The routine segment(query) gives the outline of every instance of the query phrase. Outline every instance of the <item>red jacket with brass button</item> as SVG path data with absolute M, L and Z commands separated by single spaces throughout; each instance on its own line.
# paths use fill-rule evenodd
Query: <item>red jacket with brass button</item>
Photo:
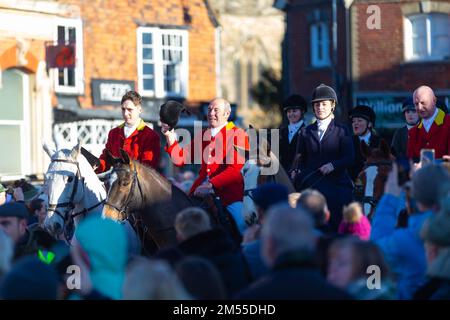
M 430 129 L 427 133 L 421 120 L 418 125 L 410 129 L 408 133 L 408 138 L 407 157 L 415 159 L 419 159 L 421 149 L 435 149 L 435 159 L 442 158 L 443 155 L 450 155 L 450 116 L 445 114 L 441 109 L 438 109 L 438 113 Z
M 160 158 L 160 139 L 157 133 L 146 125 L 142 118 L 135 131 L 127 138 L 125 138 L 124 131 L 124 124 L 112 129 L 109 133 L 105 148 L 100 158 L 100 165 L 96 172 L 100 173 L 108 170 L 110 166 L 106 162 L 106 150 L 109 150 L 114 157 L 120 157 L 120 149 L 122 148 L 129 155 L 131 159 L 136 160 L 145 165 L 156 169 L 158 166 Z
M 241 170 L 246 160 L 241 153 L 236 151 L 235 146 L 248 150 L 248 137 L 245 131 L 237 127 L 231 122 L 230 122 L 220 130 L 215 137 L 211 137 L 211 129 L 202 130 L 202 137 L 194 137 L 193 143 L 183 148 L 177 142 L 165 148 L 176 166 L 182 166 L 188 163 L 201 163 L 201 167 L 199 172 L 199 176 L 191 187 L 190 194 L 207 179 L 212 185 L 216 194 L 225 206 L 237 201 L 242 201 L 243 197 L 244 187 L 243 178 L 241 174 Z M 201 148 L 197 147 L 201 144 Z

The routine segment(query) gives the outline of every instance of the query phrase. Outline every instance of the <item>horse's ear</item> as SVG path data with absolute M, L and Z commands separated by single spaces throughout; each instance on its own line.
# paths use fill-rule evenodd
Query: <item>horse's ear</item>
M 106 149 L 105 152 L 105 162 L 110 166 L 112 166 L 117 163 L 119 159 L 114 157 L 108 149 Z
M 43 145 L 43 147 L 44 151 L 48 154 L 50 158 L 55 154 L 56 150 L 55 146 L 54 145 L 50 146 L 46 141 Z
M 79 141 L 76 146 L 74 146 L 71 152 L 71 156 L 73 160 L 77 159 L 79 154 L 80 154 L 81 150 L 81 144 Z
M 120 149 L 121 158 L 123 163 L 126 164 L 130 164 L 131 162 L 131 160 L 128 154 L 122 149 Z
M 370 152 L 369 147 L 365 142 L 363 139 L 360 144 L 360 147 L 361 153 L 363 156 L 363 157 L 367 159 L 370 155 Z
M 380 144 L 380 149 L 382 153 L 383 157 L 384 158 L 389 159 L 391 155 L 391 152 L 389 144 L 387 143 L 385 139 L 381 139 Z

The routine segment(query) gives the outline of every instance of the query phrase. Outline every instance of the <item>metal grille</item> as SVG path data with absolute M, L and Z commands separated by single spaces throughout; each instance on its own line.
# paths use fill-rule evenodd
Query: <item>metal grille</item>
M 106 143 L 109 131 L 123 122 L 119 120 L 114 121 L 104 120 L 87 120 L 85 121 L 81 121 L 55 124 L 53 130 L 53 135 L 57 148 L 70 148 L 77 144 L 79 140 L 83 147 L 89 151 L 98 158 L 103 150 Z

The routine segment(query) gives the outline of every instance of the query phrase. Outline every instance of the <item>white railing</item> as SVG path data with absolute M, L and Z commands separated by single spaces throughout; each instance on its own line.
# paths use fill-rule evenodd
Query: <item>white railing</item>
M 87 120 L 85 121 L 80 121 L 55 124 L 53 128 L 53 136 L 58 149 L 65 147 L 72 147 L 80 141 L 83 147 L 97 157 L 101 154 L 107 141 L 109 131 L 123 122 L 120 120 L 109 121 L 111 120 Z

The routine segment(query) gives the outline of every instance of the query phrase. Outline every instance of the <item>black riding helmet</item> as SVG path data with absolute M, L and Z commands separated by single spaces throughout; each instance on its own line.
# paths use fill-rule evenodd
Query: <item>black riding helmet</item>
M 319 85 L 319 86 L 315 88 L 312 94 L 312 97 L 311 104 L 313 104 L 316 102 L 327 100 L 332 100 L 337 104 L 338 102 L 336 93 L 334 89 L 329 86 L 322 84 Z
M 349 111 L 349 118 L 352 119 L 356 117 L 362 118 L 372 123 L 372 126 L 375 126 L 376 115 L 373 109 L 370 107 L 366 105 L 359 105 Z
M 303 113 L 307 112 L 307 101 L 300 95 L 294 94 L 292 95 L 291 95 L 284 101 L 282 105 L 285 112 L 292 109 L 300 109 Z
M 413 99 L 412 98 L 408 98 L 403 102 L 402 107 L 402 111 L 403 113 L 409 110 L 416 110 Z

